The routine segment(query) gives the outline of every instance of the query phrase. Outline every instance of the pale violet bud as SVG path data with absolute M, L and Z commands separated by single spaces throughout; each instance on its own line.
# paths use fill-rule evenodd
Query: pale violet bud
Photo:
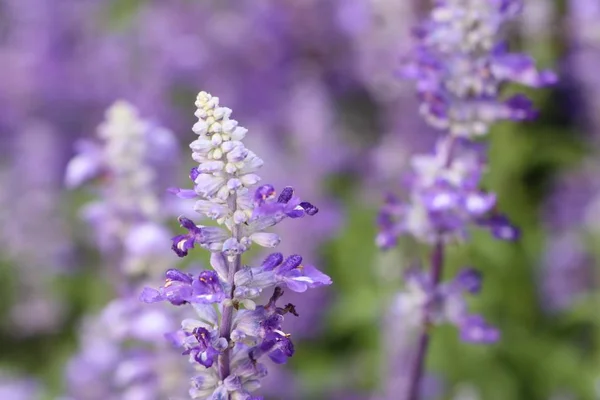
M 249 237 L 245 236 L 244 236 L 240 239 L 240 243 L 244 246 L 248 248 L 252 245 L 252 242 Z
M 224 169 L 225 163 L 222 161 L 209 161 L 203 163 L 199 165 L 198 170 L 199 172 L 204 173 L 211 173 L 220 171 Z
M 260 246 L 265 247 L 271 248 L 276 247 L 281 241 L 280 236 L 274 233 L 262 232 L 257 232 L 250 235 L 250 239 L 254 242 Z
M 205 197 L 213 197 L 226 182 L 224 178 L 220 176 L 216 176 L 208 174 L 199 174 L 195 181 L 195 191 L 199 194 Z
M 234 283 L 236 287 L 240 287 L 248 285 L 248 284 L 252 281 L 253 277 L 252 271 L 250 267 L 245 266 L 235 273 L 234 279 Z
M 227 183 L 227 186 L 230 190 L 234 190 L 242 186 L 242 182 L 241 180 L 236 178 L 231 178 L 233 179 L 229 179 Z
M 230 162 L 225 165 L 225 171 L 230 174 L 231 174 L 235 173 L 238 169 L 238 168 L 235 163 L 232 163 Z
M 234 342 L 242 342 L 246 339 L 246 335 L 243 331 L 237 330 L 233 330 L 230 335 L 231 340 Z
M 238 123 L 236 120 L 228 120 L 223 123 L 223 131 L 227 133 L 233 133 L 234 129 L 237 127 Z
M 214 109 L 213 115 L 216 119 L 220 119 L 229 118 L 229 117 L 231 114 L 232 110 L 226 107 L 218 107 Z
M 230 162 L 235 162 L 233 163 L 244 161 L 246 157 L 248 154 L 248 150 L 242 145 L 237 145 L 239 146 L 235 146 L 232 150 L 227 153 L 227 160 Z
M 244 211 L 240 210 L 236 210 L 233 215 L 233 221 L 235 222 L 233 223 L 238 225 L 243 223 L 247 221 L 248 217 L 246 213 Z
M 214 147 L 218 146 L 223 142 L 223 138 L 222 135 L 218 134 L 214 134 L 211 138 L 211 142 Z
M 254 185 L 260 181 L 261 179 L 258 175 L 254 174 L 250 173 L 252 174 L 247 174 L 240 177 L 242 184 L 247 187 L 250 186 Z
M 192 128 L 193 132 L 197 134 L 198 135 L 206 135 L 208 131 L 208 124 L 203 120 L 199 120 L 194 124 Z
M 216 271 L 220 278 L 226 281 L 228 273 L 228 266 L 226 261 L 221 253 L 211 253 L 210 262 L 212 268 Z
M 221 159 L 223 155 L 223 153 L 221 149 L 217 148 L 213 150 L 211 155 L 213 159 Z
M 217 122 L 214 122 L 214 123 L 210 125 L 209 129 L 208 129 L 211 134 L 216 134 L 222 132 L 222 127 L 221 123 Z
M 234 292 L 234 297 L 236 300 L 247 299 L 252 299 L 256 298 L 261 295 L 262 290 L 259 288 L 252 288 L 245 286 L 236 286 Z
M 231 139 L 237 141 L 243 140 L 248 131 L 246 128 L 238 126 L 235 129 L 231 135 Z
M 195 116 L 200 119 L 203 119 L 207 118 L 208 114 L 207 114 L 206 110 L 202 109 L 203 108 L 198 108 L 194 113 Z
M 226 201 L 228 198 L 230 194 L 230 190 L 228 186 L 224 186 L 220 188 L 216 196 L 217 198 L 218 199 L 222 201 Z
M 193 152 L 192 155 L 192 159 L 200 164 L 212 160 L 208 158 L 208 154 L 204 153 L 197 152 Z
M 226 153 L 232 151 L 235 147 L 239 146 L 243 146 L 242 142 L 236 141 L 225 141 L 221 146 L 221 150 Z
M 211 252 L 221 252 L 223 249 L 223 243 L 221 242 L 215 242 L 206 245 L 202 245 L 203 248 L 205 248 Z
M 184 319 L 181 323 L 181 327 L 183 331 L 190 333 L 192 333 L 195 329 L 200 328 L 207 328 L 207 325 L 198 320 L 187 318 L 188 319 Z
M 263 160 L 251 151 L 249 151 L 245 159 L 244 160 L 244 164 L 242 168 L 240 169 L 240 173 L 245 174 L 253 172 L 259 169 L 264 164 Z
M 246 249 L 236 238 L 229 238 L 223 243 L 222 250 L 227 256 L 235 256 L 243 253 Z
M 199 200 L 195 203 L 194 210 L 209 217 L 209 218 L 216 219 L 224 217 L 228 214 L 229 208 L 225 205 L 220 204 L 216 204 L 207 200 Z
M 203 138 L 199 138 L 191 143 L 189 146 L 194 152 L 206 153 L 211 150 L 214 146 L 210 139 L 208 140 Z
M 259 380 L 257 379 L 252 379 L 254 380 L 249 380 L 245 382 L 244 387 L 247 391 L 251 392 L 255 391 L 261 387 L 261 384 Z
M 192 303 L 192 307 L 195 309 L 197 319 L 203 323 L 207 329 L 218 326 L 219 318 L 217 312 L 212 304 Z

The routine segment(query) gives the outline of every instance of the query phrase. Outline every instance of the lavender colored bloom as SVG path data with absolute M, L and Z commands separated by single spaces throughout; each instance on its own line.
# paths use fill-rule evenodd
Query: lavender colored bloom
M 261 343 L 261 344 L 254 348 L 250 352 L 250 357 L 253 359 L 257 359 L 264 354 L 268 354 L 270 359 L 277 364 L 284 364 L 288 358 L 293 356 L 294 352 L 294 346 L 288 335 L 273 331 L 268 333 Z
M 42 398 L 41 385 L 33 379 L 31 378 L 15 376 L 11 376 L 12 374 L 1 371 L 0 374 L 0 398 L 15 400 L 38 400 Z
M 109 303 L 98 315 L 88 317 L 82 327 L 80 339 L 80 349 L 68 362 L 66 372 L 67 394 L 74 399 L 89 400 L 142 398 L 156 400 L 181 392 L 179 388 L 185 384 L 186 368 L 176 362 L 179 358 L 163 338 L 165 334 L 175 330 L 175 316 L 167 309 L 158 309 L 148 310 L 134 298 L 122 298 Z
M 461 340 L 476 343 L 492 343 L 500 339 L 499 331 L 487 324 L 481 316 L 469 314 L 463 296 L 465 292 L 476 293 L 480 291 L 481 276 L 473 270 L 464 270 L 453 280 L 442 284 L 445 246 L 450 242 L 467 239 L 469 228 L 477 226 L 489 229 L 495 238 L 503 240 L 516 240 L 520 233 L 503 214 L 497 213 L 496 195 L 481 189 L 481 180 L 486 171 L 486 148 L 472 139 L 487 135 L 492 124 L 502 120 L 523 121 L 531 120 L 537 115 L 530 100 L 519 94 L 506 99 L 499 96 L 502 84 L 513 82 L 537 88 L 553 84 L 558 78 L 551 71 L 538 71 L 532 58 L 525 54 L 510 53 L 502 35 L 504 26 L 521 12 L 521 0 L 437 0 L 428 19 L 415 30 L 416 43 L 401 72 L 404 77 L 414 81 L 421 102 L 419 111 L 429 125 L 444 131 L 445 135 L 439 140 L 433 155 L 414 155 L 411 160 L 412 172 L 405 181 L 406 199 L 389 196 L 377 219 L 381 230 L 375 241 L 382 249 L 394 246 L 401 235 L 407 235 L 432 246 L 430 272 L 411 272 L 406 276 L 407 290 L 397 296 L 398 307 L 413 315 L 412 321 L 421 331 L 407 390 L 407 399 L 418 399 L 429 340 L 428 324 L 452 323 L 459 328 Z
M 495 328 L 487 324 L 481 316 L 477 315 L 470 315 L 461 322 L 460 331 L 461 340 L 472 343 L 484 343 L 482 344 L 494 343 L 498 341 L 500 337 L 499 331 Z
M 462 269 L 454 280 L 443 284 L 435 285 L 431 278 L 426 272 L 412 269 L 407 272 L 405 277 L 406 287 L 405 291 L 397 295 L 395 302 L 396 313 L 401 314 L 405 322 L 418 326 L 421 322 L 425 312 L 425 318 L 429 323 L 436 324 L 451 323 L 459 329 L 462 340 L 473 343 L 490 343 L 499 340 L 499 334 L 496 329 L 486 324 L 482 317 L 478 315 L 469 314 L 464 296 L 467 293 L 477 293 L 481 288 L 481 273 L 471 268 Z
M 137 110 L 131 104 L 118 100 L 106 111 L 106 121 L 99 126 L 98 131 L 99 143 L 88 141 L 78 143 L 76 147 L 77 153 L 67 166 L 64 183 L 71 188 L 81 185 L 92 178 L 101 177 L 96 186 L 99 190 L 99 199 L 86 205 L 81 212 L 82 216 L 94 229 L 98 246 L 108 258 L 116 253 L 122 255 L 120 268 L 129 274 L 136 275 L 152 272 L 156 265 L 164 265 L 168 249 L 159 244 L 168 233 L 160 224 L 169 211 L 163 204 L 157 185 L 159 177 L 157 171 L 166 157 L 171 157 L 173 153 L 156 152 L 152 146 L 157 142 L 162 143 L 172 141 L 172 133 L 140 117 Z M 163 158 L 156 154 L 161 153 Z
M 160 301 L 168 301 L 172 304 L 177 306 L 189 303 L 202 303 L 207 304 L 220 302 L 226 297 L 218 275 L 212 271 L 202 271 L 196 279 L 192 275 L 187 274 L 175 269 L 171 269 L 166 272 L 166 284 L 157 290 L 145 287 L 140 296 L 140 300 L 147 303 L 152 303 Z
M 251 220 L 270 217 L 277 219 L 286 217 L 297 218 L 307 215 L 315 215 L 319 210 L 309 202 L 302 202 L 298 197 L 294 196 L 294 189 L 291 187 L 285 187 L 275 201 L 275 191 L 272 185 L 264 185 L 257 189 L 254 196 L 255 208 Z
M 187 337 L 193 339 L 192 344 L 188 340 L 184 341 L 186 349 L 183 354 L 190 354 L 191 359 L 207 368 L 210 368 L 216 360 L 219 354 L 227 345 L 226 341 L 220 339 L 217 331 L 209 331 L 202 327 L 194 328 L 193 333 Z M 220 349 L 218 350 L 215 346 L 216 346 Z
M 496 198 L 494 194 L 481 191 L 478 187 L 485 168 L 484 148 L 478 144 L 450 136 L 440 141 L 434 155 L 420 155 L 413 157 L 413 172 L 406 181 L 407 188 L 410 192 L 409 201 L 405 203 L 390 194 L 377 219 L 381 230 L 376 242 L 383 248 L 393 247 L 400 235 L 409 234 L 420 240 L 432 243 L 440 237 L 447 241 L 454 239 L 466 239 L 469 226 L 478 226 L 490 229 L 496 238 L 506 240 L 515 240 L 518 236 L 518 230 L 511 225 L 506 218 L 496 212 Z
M 140 278 L 149 278 L 159 268 L 163 271 L 172 256 L 167 245 L 170 236 L 167 229 L 161 225 L 164 208 L 157 191 L 157 164 L 159 159 L 152 146 L 168 143 L 171 133 L 139 118 L 136 109 L 124 102 L 117 102 L 107 111 L 107 121 L 97 130 L 102 144 L 86 144 L 67 167 L 66 182 L 71 188 L 98 173 L 104 178 L 98 182 L 100 197 L 83 212 L 97 232 L 98 245 L 111 266 L 120 267 L 109 274 L 121 297 L 107 305 L 100 315 L 90 317 L 80 331 L 80 349 L 69 361 L 66 372 L 68 395 L 81 400 L 90 400 L 120 398 L 125 399 L 159 399 L 176 392 L 186 374 L 185 369 L 171 365 L 170 351 L 163 336 L 175 330 L 174 321 L 177 309 L 143 309 L 138 300 L 129 296 L 130 291 L 137 289 Z M 195 279 L 174 269 L 167 272 L 167 284 L 158 290 L 146 289 L 143 297 L 148 301 L 167 300 L 175 304 L 186 302 L 215 302 L 225 296 L 216 275 L 207 271 Z
M 192 380 L 191 397 L 195 399 L 253 399 L 251 393 L 260 386 L 260 381 L 266 374 L 266 368 L 258 361 L 264 354 L 279 364 L 293 355 L 294 349 L 288 335 L 282 331 L 283 314 L 291 313 L 298 316 L 294 304 L 277 307 L 276 302 L 284 294 L 279 284 L 285 285 L 294 291 L 303 292 L 310 288 L 331 284 L 331 279 L 313 267 L 302 265 L 302 257 L 293 255 L 285 259 L 278 253 L 270 254 L 260 267 L 241 266 L 241 256 L 253 242 L 265 247 L 274 247 L 280 243 L 279 235 L 264 231 L 287 218 L 296 219 L 305 215 L 314 216 L 318 211 L 315 206 L 296 197 L 291 187 L 285 187 L 277 198 L 273 185 L 263 185 L 252 193 L 250 189 L 261 180 L 256 171 L 264 164 L 257 155 L 245 148 L 243 141 L 248 131 L 230 117 L 232 110 L 219 105 L 219 99 L 201 91 L 196 100 L 198 120 L 192 128 L 199 138 L 191 143 L 192 157 L 199 165 L 189 173 L 194 185 L 194 195 L 182 189 L 170 189 L 172 193 L 185 198 L 199 197 L 194 208 L 206 218 L 214 220 L 221 227 L 206 227 L 195 224 L 191 219 L 180 217 L 179 222 L 189 233 L 173 237 L 173 250 L 180 256 L 184 256 L 198 244 L 211 252 L 211 265 L 215 271 L 203 271 L 197 278 L 177 270 L 167 270 L 167 283 L 157 290 L 145 288 L 139 297 L 143 302 L 151 303 L 166 300 L 175 305 L 192 304 L 199 318 L 183 320 L 181 333 L 167 337 L 182 347 L 198 370 L 198 375 Z M 266 306 L 256 305 L 254 300 L 266 289 L 273 289 L 273 294 Z
M 521 0 L 499 1 L 477 0 L 450 0 L 437 2 L 431 17 L 416 30 L 415 35 L 418 42 L 402 71 L 403 76 L 416 81 L 419 96 L 422 101 L 420 111 L 428 123 L 437 128 L 445 130 L 456 136 L 471 137 L 487 134 L 491 124 L 504 119 L 519 121 L 531 119 L 535 114 L 531 108 L 531 103 L 521 95 L 504 101 L 498 99 L 499 87 L 507 81 L 534 87 L 541 87 L 553 84 L 557 79 L 555 74 L 549 71 L 536 71 L 532 57 L 525 54 L 509 53 L 505 42 L 499 38 L 502 26 L 517 16 L 521 8 Z

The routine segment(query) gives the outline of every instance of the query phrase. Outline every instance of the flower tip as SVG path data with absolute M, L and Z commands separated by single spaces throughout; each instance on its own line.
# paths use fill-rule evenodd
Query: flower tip
M 154 289 L 147 287 L 145 287 L 142 291 L 139 296 L 139 300 L 145 303 L 154 303 L 162 300 L 162 297 L 158 291 Z

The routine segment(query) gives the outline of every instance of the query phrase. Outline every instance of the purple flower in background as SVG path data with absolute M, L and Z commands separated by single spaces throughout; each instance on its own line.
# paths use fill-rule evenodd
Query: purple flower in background
M 260 267 L 241 266 L 241 256 L 253 242 L 265 247 L 273 247 L 280 243 L 279 235 L 264 231 L 288 217 L 294 219 L 308 215 L 315 215 L 318 210 L 311 203 L 299 201 L 291 187 L 284 188 L 277 198 L 273 185 L 263 185 L 252 192 L 251 188 L 261 180 L 256 171 L 264 164 L 257 155 L 245 148 L 243 141 L 248 131 L 230 117 L 232 110 L 219 105 L 219 99 L 201 91 L 197 97 L 195 114 L 198 120 L 192 129 L 199 137 L 191 143 L 192 157 L 200 165 L 190 173 L 198 199 L 194 208 L 206 218 L 213 219 L 220 227 L 203 227 L 184 217 L 178 219 L 188 233 L 173 238 L 173 250 L 180 256 L 185 256 L 197 243 L 211 251 L 211 265 L 215 271 L 203 271 L 197 278 L 177 270 L 167 270 L 167 283 L 157 290 L 145 288 L 140 297 L 142 301 L 150 303 L 166 300 L 175 305 L 192 304 L 199 319 L 182 321 L 182 334 L 170 337 L 181 345 L 193 364 L 198 368 L 198 375 L 192 380 L 191 397 L 197 399 L 252 398 L 251 392 L 258 388 L 267 371 L 258 359 L 267 354 L 274 362 L 281 363 L 293 355 L 293 343 L 281 329 L 284 314 L 290 313 L 298 315 L 292 303 L 280 308 L 275 303 L 284 294 L 278 284 L 284 284 L 294 291 L 303 292 L 310 288 L 331 284 L 331 279 L 313 267 L 302 265 L 302 257 L 293 255 L 285 259 L 278 253 L 270 254 Z M 274 289 L 270 301 L 264 306 L 257 306 L 254 300 L 266 289 Z M 175 189 L 170 191 L 181 197 L 185 190 Z M 216 308 L 210 303 L 219 303 Z
M 404 321 L 418 327 L 422 322 L 423 316 L 428 323 L 435 324 L 451 323 L 459 329 L 461 339 L 467 342 L 476 343 L 491 343 L 499 340 L 499 332 L 485 322 L 481 316 L 468 313 L 466 301 L 463 296 L 468 293 L 472 294 L 480 292 L 481 286 L 481 273 L 471 268 L 464 268 L 457 275 L 454 280 L 437 285 L 434 284 L 427 272 L 419 270 L 410 270 L 405 274 L 406 290 L 397 295 L 394 306 L 396 314 L 401 315 Z
M 42 393 L 41 390 L 41 386 L 38 382 L 31 378 L 15 376 L 12 376 L 8 373 L 0 372 L 0 398 L 15 400 L 33 400 L 41 398 Z
M 409 400 L 418 399 L 430 334 L 428 328 L 430 324 L 451 323 L 459 329 L 461 340 L 473 343 L 492 343 L 500 339 L 499 331 L 487 324 L 481 316 L 468 313 L 463 294 L 480 292 L 481 276 L 472 269 L 464 270 L 453 280 L 442 283 L 445 247 L 451 242 L 467 239 L 469 228 L 477 226 L 489 229 L 495 238 L 503 240 L 516 240 L 520 233 L 503 214 L 498 213 L 495 194 L 481 189 L 481 180 L 487 168 L 486 148 L 473 139 L 488 134 L 491 125 L 501 120 L 526 121 L 536 116 L 531 103 L 524 95 L 517 94 L 505 100 L 500 94 L 501 85 L 512 82 L 533 87 L 542 87 L 556 83 L 556 75 L 549 71 L 538 71 L 532 58 L 525 54 L 510 53 L 502 36 L 504 26 L 521 12 L 521 0 L 437 0 L 428 19 L 415 30 L 415 46 L 403 66 L 401 75 L 414 81 L 421 102 L 419 111 L 429 125 L 444 131 L 444 135 L 438 142 L 434 154 L 416 155 L 411 158 L 412 173 L 405 182 L 405 200 L 390 195 L 377 220 L 381 230 L 375 242 L 382 248 L 393 247 L 401 235 L 408 235 L 432 247 L 430 271 L 409 272 L 406 277 L 407 289 L 397 297 L 398 308 L 404 309 L 421 331 L 406 393 Z
M 187 370 L 178 361 L 179 357 L 164 339 L 164 335 L 175 330 L 176 326 L 175 316 L 167 309 L 147 309 L 133 297 L 116 299 L 110 303 L 97 315 L 87 317 L 82 328 L 80 338 L 80 349 L 68 362 L 66 372 L 67 393 L 72 399 L 93 400 L 112 398 L 131 398 L 128 396 L 141 396 L 146 399 L 157 400 L 176 394 L 184 395 L 181 386 L 185 386 Z
M 557 312 L 566 311 L 588 299 L 597 287 L 595 253 L 588 241 L 589 236 L 595 237 L 598 230 L 598 217 L 600 210 L 600 186 L 597 178 L 600 167 L 597 161 L 600 127 L 600 81 L 597 71 L 597 67 L 600 60 L 600 38 L 597 21 L 600 16 L 600 4 L 587 0 L 569 0 L 567 4 L 567 35 L 568 51 L 565 63 L 566 82 L 582 104 L 577 103 L 569 111 L 575 115 L 578 127 L 584 132 L 585 147 L 590 151 L 582 163 L 558 178 L 543 210 L 546 239 L 540 274 L 540 303 L 548 312 Z
M 421 100 L 420 112 L 428 123 L 455 136 L 474 137 L 487 134 L 491 124 L 501 120 L 521 121 L 530 119 L 535 116 L 530 103 L 522 94 L 505 100 L 499 99 L 499 89 L 503 83 L 512 82 L 534 87 L 541 87 L 553 84 L 557 79 L 555 74 L 549 71 L 537 72 L 532 58 L 526 54 L 508 53 L 506 44 L 499 36 L 504 25 L 518 15 L 522 5 L 520 0 L 509 0 L 502 2 L 483 0 L 449 0 L 437 2 L 431 17 L 416 30 L 415 37 L 418 41 L 401 72 L 403 76 L 416 81 L 417 91 Z
M 478 189 L 485 168 L 484 147 L 463 139 L 450 136 L 439 141 L 435 155 L 415 155 L 412 160 L 413 172 L 406 181 L 406 188 L 409 193 L 408 201 L 404 202 L 391 195 L 380 212 L 378 221 L 381 231 L 377 239 L 379 246 L 385 248 L 393 247 L 400 235 L 409 234 L 419 240 L 432 243 L 441 238 L 446 241 L 457 239 L 466 239 L 469 226 L 479 226 L 489 229 L 497 239 L 514 240 L 518 238 L 518 230 L 509 223 L 506 217 L 496 212 L 496 195 Z
M 99 126 L 98 131 L 99 142 L 85 141 L 79 142 L 75 149 L 79 152 L 68 163 L 65 176 L 66 187 L 73 188 L 82 185 L 93 178 L 99 178 L 93 188 L 98 189 L 98 199 L 84 207 L 81 212 L 82 216 L 91 226 L 95 232 L 97 245 L 107 257 L 113 257 L 115 252 L 122 255 L 120 268 L 128 274 L 137 275 L 147 273 L 156 273 L 153 266 L 164 265 L 169 250 L 160 244 L 169 233 L 160 225 L 169 211 L 164 205 L 157 186 L 161 164 L 161 159 L 153 147 L 159 137 L 161 142 L 172 140 L 172 133 L 140 117 L 137 111 L 131 104 L 118 100 L 106 112 L 106 121 Z M 162 153 L 162 160 L 172 157 L 173 153 Z
M 125 102 L 116 102 L 107 112 L 107 120 L 98 128 L 99 144 L 88 142 L 78 147 L 79 153 L 69 162 L 65 178 L 67 186 L 73 188 L 95 177 L 99 178 L 95 186 L 98 190 L 97 201 L 84 207 L 83 214 L 96 232 L 96 241 L 109 267 L 119 267 L 109 271 L 109 279 L 121 296 L 107 305 L 99 315 L 89 317 L 80 330 L 80 348 L 66 366 L 67 395 L 80 400 L 92 400 L 112 398 L 132 398 L 159 399 L 179 391 L 181 381 L 186 375 L 185 368 L 171 365 L 171 351 L 164 340 L 164 335 L 174 331 L 177 311 L 173 308 L 146 310 L 130 293 L 136 289 L 142 278 L 152 278 L 159 268 L 161 272 L 170 264 L 172 255 L 168 248 L 169 232 L 161 223 L 166 214 L 157 186 L 158 157 L 153 146 L 171 137 L 169 132 L 141 118 L 134 107 Z M 159 290 L 145 289 L 144 294 L 147 301 L 167 300 L 174 304 L 189 302 L 217 302 L 225 296 L 215 273 L 202 273 L 196 278 L 171 268 L 167 273 L 167 282 Z

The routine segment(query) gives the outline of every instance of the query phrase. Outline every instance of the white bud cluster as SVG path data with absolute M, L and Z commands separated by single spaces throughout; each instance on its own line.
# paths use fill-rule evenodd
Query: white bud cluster
M 255 154 L 246 148 L 242 142 L 247 132 L 246 128 L 239 126 L 237 121 L 230 118 L 232 110 L 226 107 L 219 107 L 219 97 L 214 97 L 205 92 L 199 92 L 195 104 L 197 108 L 195 115 L 199 119 L 192 129 L 199 137 L 189 145 L 193 152 L 192 158 L 200 164 L 197 169 L 198 174 L 195 180 L 195 192 L 205 199 L 196 202 L 195 210 L 215 220 L 220 224 L 224 223 L 230 228 L 248 221 L 252 214 L 253 205 L 247 189 L 260 181 L 260 177 L 254 173 L 263 165 L 263 161 Z
M 98 130 L 98 136 L 106 142 L 103 148 L 103 157 L 106 167 L 110 172 L 111 200 L 120 212 L 142 213 L 146 217 L 152 218 L 159 213 L 159 202 L 154 192 L 152 184 L 155 179 L 155 173 L 147 162 L 148 149 L 146 135 L 151 126 L 147 121 L 141 119 L 135 107 L 124 101 L 117 101 L 106 111 L 106 119 L 100 126 Z

